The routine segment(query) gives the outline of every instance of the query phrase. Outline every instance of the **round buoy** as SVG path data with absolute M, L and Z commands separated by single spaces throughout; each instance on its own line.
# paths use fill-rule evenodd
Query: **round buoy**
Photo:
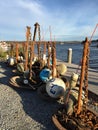
M 17 66 L 17 71 L 21 73 L 25 72 L 24 71 L 24 64 L 22 63 L 18 63 Z
M 11 57 L 8 59 L 8 65 L 12 66 L 15 65 L 15 59 Z
M 68 115 L 70 114 L 71 115 L 73 113 L 73 109 L 76 104 L 78 102 L 79 87 L 74 87 L 74 88 L 72 88 L 69 90 L 68 88 L 65 93 L 65 91 L 64 98 L 63 99 L 64 99 L 64 102 L 66 104 L 66 111 Z M 81 105 L 83 105 L 83 100 L 84 100 L 84 91 L 82 91 L 82 97 L 81 97 Z M 68 96 L 68 94 L 70 95 Z M 66 104 L 67 101 L 67 104 Z M 69 93 L 70 93 L 70 94 Z
M 46 69 L 43 69 L 40 73 L 40 79 L 44 82 L 45 82 L 49 81 L 51 73 L 50 69 L 44 68 Z
M 79 75 L 75 73 L 72 73 L 72 75 L 70 81 L 70 87 L 76 87 L 77 82 L 79 77 Z
M 60 75 L 64 75 L 67 71 L 67 66 L 64 64 L 61 64 L 57 65 L 56 69 L 57 67 L 57 71 Z
M 49 80 L 46 85 L 46 91 L 49 95 L 50 97 L 55 98 L 61 98 L 59 97 L 63 96 L 64 93 L 66 89 L 65 83 L 63 82 L 64 81 L 58 78 L 54 78 L 50 80 Z

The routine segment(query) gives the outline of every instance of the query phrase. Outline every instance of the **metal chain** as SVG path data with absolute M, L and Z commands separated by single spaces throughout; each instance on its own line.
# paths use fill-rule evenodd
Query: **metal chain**
M 83 107 L 86 111 L 88 99 L 88 74 L 89 60 L 89 54 L 90 52 L 89 43 L 88 41 L 87 50 L 86 59 L 85 70 L 84 83 L 85 95 L 84 104 L 83 102 Z

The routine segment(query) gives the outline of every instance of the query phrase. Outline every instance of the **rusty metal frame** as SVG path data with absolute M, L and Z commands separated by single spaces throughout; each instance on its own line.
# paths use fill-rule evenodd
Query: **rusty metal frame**
M 89 42 L 87 37 L 84 44 L 84 46 L 82 60 L 81 72 L 80 79 L 79 93 L 78 100 L 78 105 L 77 114 L 80 114 L 82 108 L 80 107 L 82 107 L 81 104 L 82 95 L 83 87 L 84 79 L 86 84 L 84 85 L 86 92 L 85 91 L 86 95 L 88 92 L 88 64 L 87 66 L 88 60 L 88 50 Z M 87 98 L 87 94 L 86 96 L 85 94 L 86 98 Z M 86 81 L 85 79 L 86 76 Z
M 26 36 L 26 40 L 27 40 L 25 44 L 25 65 L 24 68 L 26 72 L 28 68 L 28 53 L 29 41 L 31 37 L 31 32 L 30 31 L 31 27 L 27 26 Z

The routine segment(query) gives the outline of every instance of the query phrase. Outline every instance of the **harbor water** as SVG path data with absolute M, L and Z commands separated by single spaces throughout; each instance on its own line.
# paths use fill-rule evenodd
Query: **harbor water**
M 79 65 L 81 63 L 83 52 L 83 44 L 79 43 L 67 43 L 67 42 L 62 44 L 58 43 L 56 45 L 56 57 L 57 59 L 62 61 L 67 62 L 68 50 L 70 47 L 72 50 L 72 63 L 75 64 Z M 98 49 L 97 45 L 98 43 L 95 43 L 95 42 L 91 44 L 93 46 L 90 46 L 90 50 L 89 61 L 89 67 L 94 69 L 98 69 Z M 41 45 L 41 50 L 43 54 L 43 45 Z M 36 54 L 37 52 L 37 46 L 34 48 L 36 48 L 35 51 Z M 47 55 L 48 57 L 48 54 Z
M 74 44 L 76 43 L 65 43 L 63 44 L 56 44 L 56 53 L 57 59 L 59 59 L 63 61 L 67 62 L 68 49 L 71 48 L 72 48 L 72 63 L 79 65 L 81 61 L 83 53 L 83 44 L 79 43 Z M 96 47 L 96 44 L 98 43 L 93 43 L 95 44 L 91 43 L 95 46 L 90 46 L 90 50 L 89 61 L 89 67 L 94 69 L 98 69 L 98 47 Z

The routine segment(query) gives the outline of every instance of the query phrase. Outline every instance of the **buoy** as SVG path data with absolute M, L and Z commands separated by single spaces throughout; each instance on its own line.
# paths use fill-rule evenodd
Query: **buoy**
M 71 115 L 73 112 L 74 107 L 78 101 L 79 87 L 75 87 L 70 89 L 70 90 L 68 89 L 66 91 L 64 95 L 64 103 L 67 103 L 65 104 L 66 105 L 66 111 L 68 115 Z M 84 96 L 84 91 L 82 92 L 81 105 L 83 105 L 83 100 L 86 97 Z M 68 93 L 69 93 L 69 97 L 68 97 Z M 70 93 L 69 92 L 70 91 Z M 68 98 L 68 99 L 67 99 Z
M 17 67 L 17 71 L 21 73 L 25 72 L 24 71 L 24 64 L 22 63 L 18 63 L 16 67 Z
M 79 77 L 79 75 L 75 73 L 72 73 L 71 78 L 69 84 L 70 82 L 70 87 L 76 87 L 77 82 Z
M 60 64 L 56 66 L 57 70 L 57 71 L 60 75 L 64 75 L 67 71 L 67 66 L 66 65 L 62 63 L 63 64 Z
M 64 95 L 65 90 L 66 92 L 66 87 L 64 81 L 62 79 L 56 78 L 52 78 L 54 79 L 49 80 L 46 85 L 46 91 L 50 97 L 55 98 L 59 98 Z
M 11 56 L 8 60 L 8 65 L 11 66 L 15 65 L 15 59 L 12 57 Z
M 51 73 L 50 69 L 44 68 L 46 69 L 43 69 L 40 73 L 40 78 L 43 82 L 47 83 L 45 82 L 49 81 L 51 74 Z

